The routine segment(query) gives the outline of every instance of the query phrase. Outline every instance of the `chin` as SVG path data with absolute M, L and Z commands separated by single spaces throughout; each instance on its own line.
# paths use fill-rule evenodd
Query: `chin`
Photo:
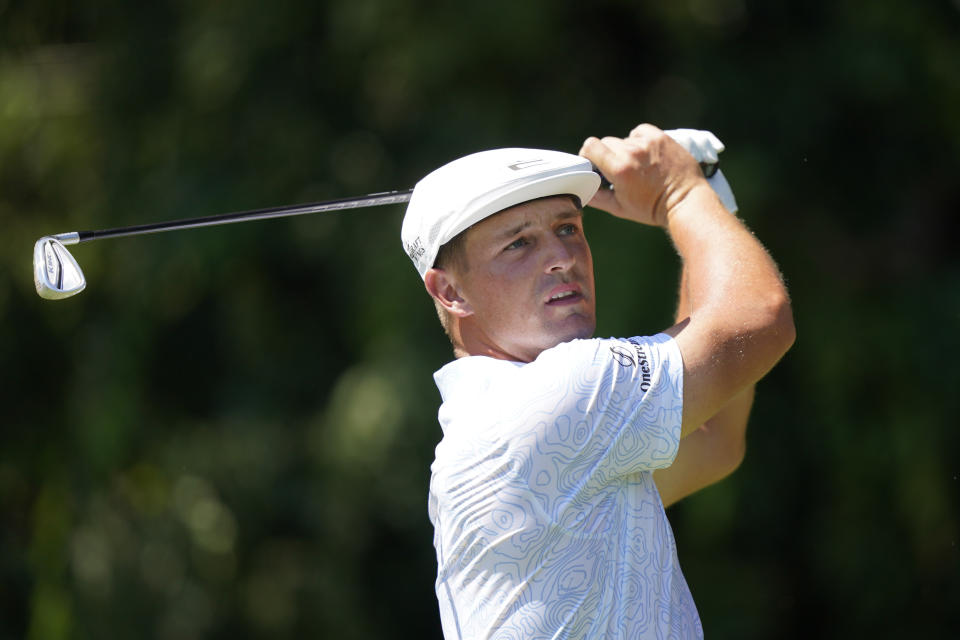
M 596 326 L 595 316 L 591 315 L 577 316 L 570 319 L 573 323 L 571 336 L 568 340 L 577 338 L 584 339 L 593 337 Z
M 568 342 L 572 340 L 579 339 L 588 339 L 594 336 L 594 330 L 591 326 L 591 328 L 578 331 L 572 333 L 565 337 L 561 342 Z
M 573 323 L 562 330 L 555 332 L 552 338 L 553 343 L 549 346 L 555 346 L 562 343 L 577 339 L 587 339 L 593 336 L 595 329 L 595 321 L 584 319 L 582 322 Z

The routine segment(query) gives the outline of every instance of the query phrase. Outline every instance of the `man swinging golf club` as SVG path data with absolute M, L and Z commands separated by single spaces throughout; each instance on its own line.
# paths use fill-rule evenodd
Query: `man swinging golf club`
M 444 401 L 438 413 L 443 432 L 432 469 L 429 510 L 438 562 L 436 589 L 446 638 L 696 638 L 704 633 L 681 569 L 664 507 L 727 474 L 740 463 L 753 385 L 773 367 L 795 340 L 792 312 L 778 269 L 757 240 L 732 213 L 732 195 L 726 189 L 727 208 L 701 172 L 694 154 L 715 153 L 723 146 L 708 132 L 687 132 L 684 146 L 654 126 L 640 125 L 625 138 L 587 138 L 578 156 L 544 150 L 502 149 L 471 155 L 439 168 L 417 184 L 403 222 L 402 238 L 449 335 L 456 358 L 434 375 Z M 595 339 L 595 292 L 591 251 L 584 234 L 582 203 L 622 218 L 665 229 L 683 261 L 676 325 L 654 335 L 619 339 Z M 639 274 L 629 295 L 643 295 L 645 282 L 657 274 Z M 613 185 L 602 190 L 591 162 Z

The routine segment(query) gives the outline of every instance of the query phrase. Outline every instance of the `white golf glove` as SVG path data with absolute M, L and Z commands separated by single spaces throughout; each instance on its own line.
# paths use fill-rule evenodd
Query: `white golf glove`
M 722 142 L 711 132 L 702 130 L 686 129 L 665 130 L 665 133 L 688 150 L 699 163 L 714 164 L 719 163 L 719 155 L 725 148 Z M 738 207 L 731 188 L 721 171 L 718 169 L 707 181 L 719 197 L 724 206 L 733 214 L 737 211 Z

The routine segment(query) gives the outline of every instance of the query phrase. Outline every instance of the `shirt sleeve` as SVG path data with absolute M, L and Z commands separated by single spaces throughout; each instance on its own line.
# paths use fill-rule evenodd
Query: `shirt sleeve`
M 557 465 L 572 469 L 574 475 L 589 474 L 600 481 L 611 480 L 619 476 L 666 467 L 673 463 L 679 445 L 682 416 L 683 365 L 679 349 L 674 340 L 665 334 L 653 336 L 618 339 L 575 340 L 546 351 L 533 363 L 524 368 L 524 377 L 532 375 L 545 382 L 539 397 L 528 397 L 529 407 L 539 415 L 527 417 L 536 420 L 540 453 L 548 453 Z

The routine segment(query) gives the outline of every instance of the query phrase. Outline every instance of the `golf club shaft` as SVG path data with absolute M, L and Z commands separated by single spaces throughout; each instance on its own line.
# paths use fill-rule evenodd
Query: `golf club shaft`
M 208 216 L 99 230 L 76 231 L 57 234 L 52 236 L 65 245 L 71 245 L 99 239 L 140 235 L 266 219 L 350 209 L 404 203 L 409 201 L 413 192 L 412 190 L 382 192 L 355 197 L 329 200 L 320 202 L 259 209 Z M 715 173 L 717 165 L 701 163 L 701 167 L 706 177 L 710 177 Z M 606 186 L 610 183 L 600 174 Z
M 408 202 L 413 190 L 376 193 L 357 197 L 331 200 L 313 203 L 260 209 L 202 217 L 92 231 L 78 231 L 58 234 L 53 236 L 65 245 L 75 244 L 99 239 L 148 234 L 249 221 L 350 209 L 402 203 Z

